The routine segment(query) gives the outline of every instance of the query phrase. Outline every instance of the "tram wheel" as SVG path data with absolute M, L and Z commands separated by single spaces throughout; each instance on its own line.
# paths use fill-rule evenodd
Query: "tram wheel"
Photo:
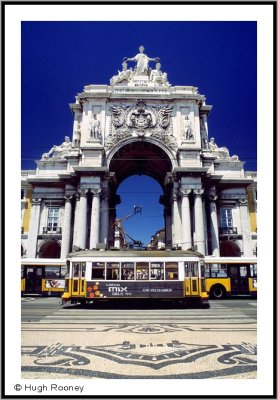
M 221 285 L 216 285 L 212 287 L 210 291 L 210 296 L 215 299 L 221 299 L 225 298 L 226 294 L 226 292 L 225 288 Z

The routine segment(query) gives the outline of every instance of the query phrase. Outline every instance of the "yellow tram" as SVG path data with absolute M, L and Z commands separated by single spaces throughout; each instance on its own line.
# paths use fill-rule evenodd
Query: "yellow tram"
M 21 294 L 39 294 L 45 296 L 50 296 L 52 295 L 61 296 L 64 291 L 65 285 L 65 272 L 66 264 L 65 260 L 55 259 L 26 259 L 21 259 Z
M 185 304 L 194 303 L 209 307 L 208 297 L 205 287 L 203 256 L 197 252 L 174 250 L 162 250 L 158 251 L 144 250 L 101 250 L 95 251 L 87 250 L 70 253 L 66 262 L 66 279 L 65 290 L 62 296 L 63 302 L 76 302 L 85 303 L 89 301 L 103 301 L 111 299 L 154 299 L 177 300 Z
M 220 257 L 206 256 L 204 261 L 205 265 L 205 273 L 206 289 L 212 299 L 221 299 L 233 295 L 249 295 L 253 297 L 257 296 L 257 257 Z

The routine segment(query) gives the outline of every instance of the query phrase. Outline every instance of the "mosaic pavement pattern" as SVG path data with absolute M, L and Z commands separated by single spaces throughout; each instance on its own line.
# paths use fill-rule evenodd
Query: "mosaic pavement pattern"
M 255 332 L 254 327 L 225 326 L 227 327 L 216 326 L 209 328 L 205 327 L 189 326 L 185 324 L 114 324 L 107 325 L 103 324 L 93 327 L 76 326 L 71 329 L 61 327 L 42 326 L 39 328 L 30 326 L 26 327 L 26 332 L 46 336 L 48 332 L 52 330 L 51 339 L 66 337 L 65 342 L 78 341 L 78 344 L 68 344 L 61 341 L 42 345 L 22 345 L 22 378 L 34 378 L 42 376 L 52 378 L 56 376 L 71 378 L 140 379 L 196 379 L 242 377 L 249 374 L 250 378 L 256 378 L 257 362 L 257 346 L 252 342 L 237 340 L 237 338 L 254 338 Z M 205 343 L 205 336 L 212 338 L 215 334 L 215 343 L 221 343 L 221 339 L 235 339 L 228 341 L 222 340 L 222 344 Z

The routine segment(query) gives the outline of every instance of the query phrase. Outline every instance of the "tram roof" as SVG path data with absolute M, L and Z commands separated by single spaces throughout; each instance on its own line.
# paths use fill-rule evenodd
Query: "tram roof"
M 196 257 L 203 258 L 204 255 L 195 251 L 185 250 L 136 250 L 128 249 L 126 250 L 80 250 L 69 254 L 67 258 L 88 257 L 96 257 L 98 258 L 102 257 L 106 258 L 111 257 L 111 258 L 126 257 L 144 257 L 148 258 L 152 257 L 156 258 L 163 257 Z

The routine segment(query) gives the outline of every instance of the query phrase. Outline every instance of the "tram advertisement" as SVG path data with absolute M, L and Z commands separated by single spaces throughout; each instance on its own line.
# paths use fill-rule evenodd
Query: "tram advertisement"
M 65 280 L 59 279 L 46 279 L 45 282 L 45 288 L 48 289 L 54 289 L 52 288 L 59 289 L 64 289 L 65 287 Z
M 87 282 L 87 290 L 86 297 L 93 298 L 114 298 L 119 297 L 130 298 L 134 297 L 135 298 L 180 298 L 184 297 L 184 284 L 182 281 L 170 282 L 125 282 L 127 281 L 119 282 L 104 282 L 94 281 L 92 282 Z

